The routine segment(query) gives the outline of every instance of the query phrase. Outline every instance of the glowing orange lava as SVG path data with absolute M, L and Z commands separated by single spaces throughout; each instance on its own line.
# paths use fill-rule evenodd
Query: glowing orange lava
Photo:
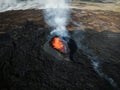
M 61 39 L 57 37 L 54 37 L 52 41 L 52 45 L 55 49 L 59 50 L 59 51 L 64 53 L 64 45 Z

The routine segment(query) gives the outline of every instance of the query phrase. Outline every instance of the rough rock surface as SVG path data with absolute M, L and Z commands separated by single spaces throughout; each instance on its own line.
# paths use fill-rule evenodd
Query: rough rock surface
M 0 13 L 0 90 L 37 90 L 41 89 L 46 90 L 55 89 L 78 90 L 108 90 L 119 89 L 120 83 L 120 46 L 120 13 L 104 11 L 99 11 L 77 10 L 73 10 L 71 15 L 72 17 L 70 21 L 68 26 L 68 30 L 70 30 L 70 34 L 73 40 L 75 39 L 77 33 L 79 37 L 75 40 L 79 43 L 79 41 L 83 45 L 93 50 L 95 54 L 99 57 L 102 63 L 101 68 L 108 76 L 114 79 L 117 84 L 117 88 L 111 86 L 111 84 L 106 80 L 98 75 L 95 71 L 92 65 L 89 56 L 85 55 L 83 50 L 78 48 L 74 54 L 72 60 L 68 61 L 62 60 L 58 61 L 52 56 L 46 53 L 43 48 L 44 45 L 48 39 L 48 36 L 51 29 L 43 20 L 43 16 L 40 10 L 28 10 L 24 11 L 20 10 L 21 11 L 11 11 Z M 85 37 L 81 40 L 82 36 Z M 82 32 L 83 34 L 79 36 Z

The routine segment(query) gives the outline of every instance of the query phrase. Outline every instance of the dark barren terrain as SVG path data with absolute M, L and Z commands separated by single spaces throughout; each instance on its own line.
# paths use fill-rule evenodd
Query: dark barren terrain
M 87 90 L 120 90 L 120 13 L 111 11 L 89 10 L 85 10 L 73 9 L 72 11 L 71 18 L 69 22 L 67 27 L 70 33 L 71 38 L 74 40 L 77 46 L 77 50 L 73 53 L 73 57 L 70 61 L 62 60 L 57 60 L 52 56 L 45 52 L 43 48 L 49 37 L 49 32 L 50 34 L 51 29 L 44 21 L 42 10 L 27 10 L 9 11 L 0 13 L 0 90 L 58 90 Z M 116 86 L 110 84 L 109 79 L 108 81 L 105 77 L 101 77 L 95 70 L 91 62 L 91 58 L 89 52 L 94 54 L 92 58 L 98 57 L 98 61 L 100 62 L 100 69 L 109 77 L 113 79 L 116 84 Z

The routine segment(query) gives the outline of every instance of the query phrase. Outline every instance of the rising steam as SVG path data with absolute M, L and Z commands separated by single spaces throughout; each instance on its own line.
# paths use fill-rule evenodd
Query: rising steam
M 71 1 L 72 0 L 0 0 L 0 12 L 2 12 L 10 10 L 18 10 L 23 9 L 23 10 L 32 8 L 33 10 L 33 8 L 36 9 L 46 9 L 44 10 L 45 18 L 46 23 L 54 29 L 51 33 L 51 34 L 55 34 L 59 36 L 69 36 L 67 31 L 66 28 L 67 23 L 69 18 L 70 11 L 69 4 Z
M 53 34 L 63 37 L 67 37 L 68 36 L 68 32 L 66 28 L 66 27 L 69 17 L 70 10 L 68 6 L 69 6 L 68 2 L 69 4 L 70 0 L 58 0 L 60 1 L 56 0 L 46 0 L 45 7 L 46 8 L 44 12 L 45 12 L 45 20 L 47 23 L 49 25 L 55 29 L 51 32 L 52 36 Z

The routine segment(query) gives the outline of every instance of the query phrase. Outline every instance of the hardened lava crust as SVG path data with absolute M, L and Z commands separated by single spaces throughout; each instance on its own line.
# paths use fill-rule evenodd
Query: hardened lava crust
M 87 89 L 94 90 L 114 90 L 120 89 L 120 49 L 120 32 L 119 34 L 120 29 L 119 25 L 120 17 L 120 13 L 115 12 L 103 11 L 78 10 L 72 10 L 72 18 L 69 23 L 67 27 L 68 28 L 71 39 L 69 46 L 71 53 L 67 58 L 65 57 L 53 48 L 49 49 L 45 46 L 51 44 L 46 44 L 49 40 L 50 33 L 52 28 L 47 25 L 43 20 L 42 10 L 20 10 L 18 11 L 11 11 L 0 13 L 0 90 L 55 90 L 59 89 L 62 90 L 89 90 Z M 90 59 L 84 52 L 81 47 L 87 47 L 93 51 L 98 57 L 101 61 L 101 67 L 102 71 L 114 80 L 118 87 L 113 87 L 108 81 L 103 78 L 102 79 L 94 69 Z

